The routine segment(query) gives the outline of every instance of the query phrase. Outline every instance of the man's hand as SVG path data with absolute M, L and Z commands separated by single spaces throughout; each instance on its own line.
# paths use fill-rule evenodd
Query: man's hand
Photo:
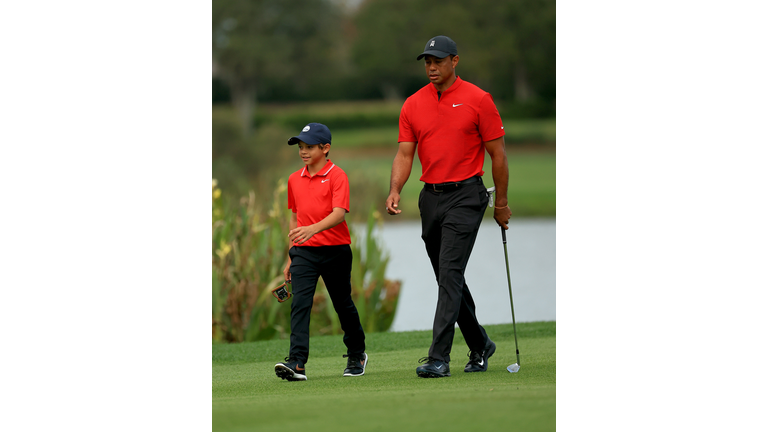
M 416 148 L 416 142 L 400 142 L 397 153 L 394 159 L 392 169 L 390 183 L 390 190 L 389 195 L 385 202 L 387 212 L 391 215 L 397 215 L 402 212 L 398 208 L 400 200 L 400 192 L 410 176 L 411 171 Z
M 511 216 L 511 211 L 509 207 L 505 205 L 505 206 L 501 208 L 495 207 L 494 210 L 494 218 L 499 226 L 503 227 L 506 231 L 508 228 L 508 223 Z
M 401 210 L 397 208 L 399 204 L 400 199 L 400 195 L 396 193 L 392 192 L 387 199 L 385 203 L 388 214 L 393 215 L 397 215 L 401 213 Z

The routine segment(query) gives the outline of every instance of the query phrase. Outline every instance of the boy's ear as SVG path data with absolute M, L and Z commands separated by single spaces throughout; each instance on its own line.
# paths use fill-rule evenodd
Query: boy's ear
M 326 155 L 330 150 L 330 148 L 331 144 L 329 143 L 327 143 L 323 145 L 323 151 Z

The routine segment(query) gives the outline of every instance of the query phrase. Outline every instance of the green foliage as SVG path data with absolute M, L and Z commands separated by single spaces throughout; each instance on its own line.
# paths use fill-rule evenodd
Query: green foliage
M 233 109 L 225 106 L 214 106 L 212 110 L 212 140 L 213 144 L 212 173 L 230 199 L 247 195 L 251 189 L 259 196 L 270 196 L 276 185 L 277 179 L 288 174 L 296 159 L 295 147 L 287 146 L 288 138 L 299 131 L 303 125 L 293 127 L 297 131 L 292 132 L 276 125 L 270 124 L 260 128 L 252 135 L 246 136 L 242 133 L 240 125 Z
M 371 208 L 365 232 L 365 241 L 361 243 L 358 239 L 353 238 L 353 262 L 351 278 L 353 286 L 364 287 L 364 289 L 356 291 L 357 298 L 355 300 L 363 327 L 366 332 L 376 332 L 387 331 L 391 325 L 394 318 L 401 285 L 400 281 L 390 281 L 385 278 L 385 273 L 389 260 L 389 256 L 383 249 L 380 240 L 372 234 L 377 220 L 380 226 L 382 222 L 381 214 Z
M 276 190 L 272 207 L 265 218 L 253 192 L 241 200 L 238 206 L 229 209 L 220 198 L 214 181 L 213 210 L 213 268 L 213 341 L 237 341 L 267 339 L 277 336 L 285 337 L 289 329 L 290 319 L 280 312 L 278 303 L 273 299 L 269 288 L 280 284 L 287 249 L 286 235 L 289 224 L 281 205 L 284 201 L 280 196 L 285 190 L 284 185 Z
M 227 204 L 215 179 L 213 183 L 212 290 L 213 342 L 239 342 L 279 338 L 284 339 L 290 334 L 290 307 L 292 299 L 280 304 L 271 294 L 271 289 L 282 283 L 289 247 L 288 235 L 289 223 L 285 180 L 279 181 L 269 207 L 264 208 L 252 190 L 235 205 Z M 356 233 L 352 230 L 353 269 L 351 279 L 353 296 L 366 332 L 386 331 L 392 323 L 399 294 L 400 282 L 387 280 L 384 276 L 389 259 L 372 233 L 374 221 L 378 216 L 372 211 L 365 235 L 365 250 L 361 250 Z M 310 323 L 310 335 L 339 334 L 342 330 L 322 278 L 315 294 Z
M 457 43 L 460 60 L 457 70 L 458 75 L 492 93 L 497 100 L 512 99 L 523 101 L 540 97 L 551 102 L 555 96 L 555 0 L 477 0 L 470 2 L 459 0 L 443 0 L 438 8 L 426 0 L 370 0 L 364 3 L 354 19 L 359 33 L 354 43 L 352 57 L 360 72 L 382 86 L 382 95 L 406 97 L 427 83 L 423 66 L 416 58 L 430 37 L 446 34 Z
M 342 41 L 340 21 L 342 13 L 330 2 L 319 0 L 295 0 L 288 2 L 277 0 L 215 0 L 212 4 L 212 16 L 213 20 L 212 43 L 214 59 L 222 70 L 221 75 L 235 87 L 254 87 L 262 82 L 289 83 L 298 91 L 307 91 L 338 70 L 338 46 Z
M 260 126 L 270 124 L 277 125 L 292 130 L 299 128 L 310 122 L 317 122 L 322 123 L 329 127 L 335 139 L 337 130 L 366 127 L 365 128 L 397 125 L 399 117 L 402 101 L 336 101 L 334 102 L 322 102 L 264 105 L 255 117 L 255 125 Z
M 270 101 L 377 99 L 402 100 L 427 83 L 423 66 L 416 58 L 429 38 L 441 34 L 449 36 L 457 42 L 461 61 L 457 70 L 461 77 L 492 93 L 497 100 L 544 100 L 551 103 L 555 98 L 555 36 L 556 2 L 552 0 L 444 0 L 439 5 L 425 0 L 367 0 L 345 13 L 336 1 L 312 0 L 214 0 L 212 4 L 212 44 L 217 73 L 213 89 L 216 102 L 231 96 L 233 102 L 240 97 Z M 220 88 L 225 82 L 230 89 Z

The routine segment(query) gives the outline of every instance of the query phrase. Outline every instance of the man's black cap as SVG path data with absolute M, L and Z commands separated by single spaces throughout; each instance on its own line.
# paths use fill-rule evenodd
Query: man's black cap
M 456 44 L 453 40 L 446 36 L 437 36 L 430 39 L 425 46 L 424 52 L 417 57 L 418 61 L 428 54 L 439 58 L 443 58 L 449 55 L 458 55 Z
M 303 129 L 301 133 L 297 136 L 291 137 L 288 141 L 288 145 L 293 145 L 301 141 L 309 145 L 322 144 L 331 143 L 331 133 L 328 127 L 319 123 L 308 123 Z

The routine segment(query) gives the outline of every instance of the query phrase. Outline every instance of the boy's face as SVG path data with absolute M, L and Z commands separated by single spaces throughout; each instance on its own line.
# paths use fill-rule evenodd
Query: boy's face
M 311 165 L 325 161 L 326 157 L 326 153 L 330 150 L 330 144 L 323 144 L 309 145 L 302 141 L 298 143 L 300 157 L 301 157 L 305 165 Z

